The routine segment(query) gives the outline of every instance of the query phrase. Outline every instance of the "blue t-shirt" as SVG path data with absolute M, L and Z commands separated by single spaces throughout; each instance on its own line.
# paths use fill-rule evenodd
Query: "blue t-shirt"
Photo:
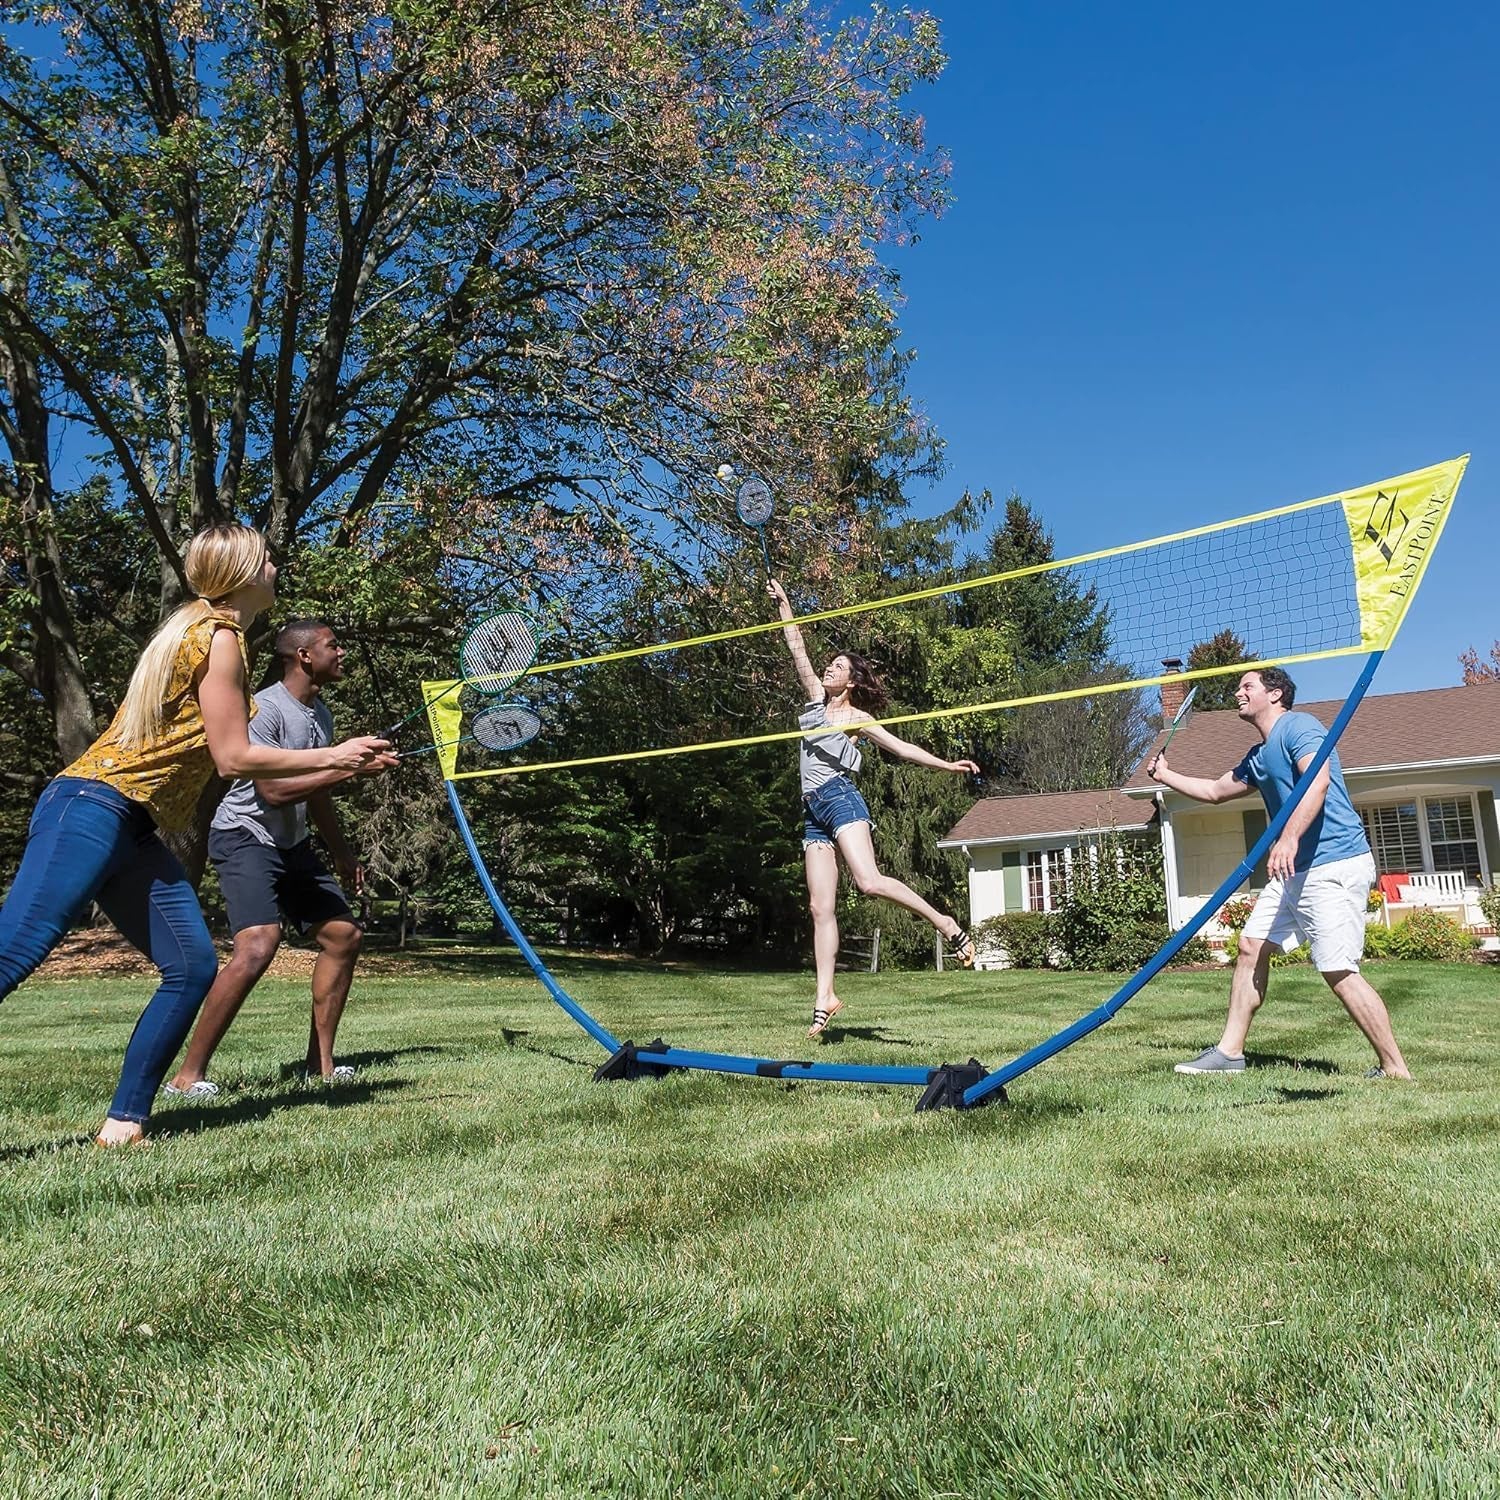
M 1289 796 L 1298 777 L 1297 763 L 1320 749 L 1327 732 L 1323 724 L 1310 714 L 1292 711 L 1279 717 L 1265 742 L 1253 747 L 1232 773 L 1235 779 L 1260 791 L 1270 815 L 1273 819 Z M 1300 839 L 1294 869 L 1299 872 L 1320 865 L 1369 853 L 1369 844 L 1362 824 L 1349 799 L 1336 752 L 1329 757 L 1330 782 L 1322 809 Z

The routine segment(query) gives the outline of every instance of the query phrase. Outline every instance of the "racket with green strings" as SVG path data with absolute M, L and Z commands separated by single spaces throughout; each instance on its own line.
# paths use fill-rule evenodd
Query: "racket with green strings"
M 460 677 L 439 698 L 459 688 L 471 689 L 489 699 L 507 691 L 536 662 L 537 646 L 528 616 L 518 611 L 506 610 L 482 618 L 467 634 L 459 650 Z M 382 734 L 386 739 L 428 708 L 425 702 Z

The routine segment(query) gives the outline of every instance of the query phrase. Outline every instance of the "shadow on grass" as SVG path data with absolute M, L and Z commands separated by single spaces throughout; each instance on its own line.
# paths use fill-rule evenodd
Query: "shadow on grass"
M 1296 1071 L 1305 1071 L 1328 1075 L 1335 1075 L 1341 1072 L 1337 1064 L 1325 1059 L 1311 1058 L 1296 1058 L 1282 1054 L 1246 1051 L 1247 1068 L 1268 1067 L 1284 1067 Z
M 568 1056 L 550 1049 L 532 1045 L 522 1040 L 531 1034 L 527 1031 L 501 1026 L 500 1033 L 506 1047 L 563 1063 L 572 1067 L 593 1069 L 608 1056 L 600 1049 L 597 1061 Z
M 821 1039 L 823 1047 L 841 1045 L 846 1038 L 877 1043 L 888 1046 L 905 1047 L 916 1046 L 911 1039 L 889 1035 L 882 1026 L 838 1026 L 831 1023 Z
M 50 1140 L 38 1142 L 25 1146 L 18 1145 L 0 1148 L 0 1164 L 14 1162 L 28 1161 L 55 1154 L 76 1146 L 91 1146 L 95 1138 L 89 1133 L 76 1133 Z
M 1241 1108 L 1320 1101 L 1337 1097 L 1338 1091 L 1332 1088 L 1294 1088 L 1272 1087 L 1263 1097 L 1230 1102 L 1229 1108 Z
M 423 1045 L 337 1055 L 339 1063 L 360 1069 L 380 1065 L 403 1058 L 441 1056 L 453 1052 L 452 1048 L 436 1045 Z M 248 1081 L 247 1087 L 271 1086 L 303 1078 L 306 1068 L 306 1058 L 300 1058 L 293 1062 L 281 1064 L 278 1075 Z M 350 1086 L 342 1083 L 341 1089 Z
M 362 1083 L 354 1082 L 331 1089 L 319 1084 L 301 1087 L 292 1092 L 271 1097 L 257 1096 L 198 1106 L 182 1106 L 153 1117 L 149 1133 L 152 1140 L 200 1134 L 206 1131 L 265 1120 L 285 1110 L 313 1106 L 342 1109 L 413 1088 L 408 1080 L 393 1079 Z

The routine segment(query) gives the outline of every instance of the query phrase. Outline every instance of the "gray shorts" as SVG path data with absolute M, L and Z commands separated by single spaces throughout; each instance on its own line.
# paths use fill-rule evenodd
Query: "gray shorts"
M 283 916 L 303 932 L 332 919 L 354 919 L 343 891 L 315 853 L 310 838 L 288 849 L 263 843 L 241 828 L 209 830 L 208 852 L 218 874 L 232 934 L 253 926 L 280 925 Z

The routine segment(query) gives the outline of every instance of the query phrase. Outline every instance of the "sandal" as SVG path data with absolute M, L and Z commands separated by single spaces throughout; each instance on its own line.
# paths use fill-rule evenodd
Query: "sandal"
M 970 934 L 964 929 L 960 928 L 948 941 L 954 958 L 964 969 L 971 969 L 975 966 L 977 955 L 975 944 Z
M 833 1018 L 837 1014 L 843 1009 L 843 1002 L 835 999 L 828 1008 L 815 1007 L 812 1014 L 812 1023 L 806 1035 L 810 1038 L 820 1036 Z

